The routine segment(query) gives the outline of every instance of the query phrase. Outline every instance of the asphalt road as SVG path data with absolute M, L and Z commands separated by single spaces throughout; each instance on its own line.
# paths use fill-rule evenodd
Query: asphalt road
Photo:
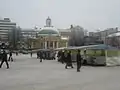
M 14 62 L 9 62 L 10 66 L 10 69 L 6 69 L 6 65 L 4 63 L 4 65 L 0 70 L 0 90 L 120 90 L 120 67 L 83 67 L 81 68 L 81 72 L 76 72 L 76 67 L 74 64 L 74 69 L 67 69 L 67 70 L 63 67 L 66 65 L 56 62 L 58 61 L 52 61 L 46 60 L 41 63 L 40 63 L 38 59 L 36 59 L 36 56 L 35 56 L 31 58 L 30 55 L 19 55 L 18 57 L 14 56 Z

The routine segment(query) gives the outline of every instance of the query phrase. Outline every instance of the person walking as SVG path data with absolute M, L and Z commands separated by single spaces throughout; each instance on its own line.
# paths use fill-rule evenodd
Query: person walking
M 31 54 L 31 58 L 32 56 L 32 50 L 30 54 Z
M 41 51 L 39 52 L 40 58 L 40 62 L 42 62 L 43 56 L 43 52 Z
M 18 56 L 18 51 L 16 51 L 16 56 Z
M 7 68 L 8 69 L 9 69 L 9 65 L 7 59 L 7 54 L 4 49 L 2 56 L 2 60 L 0 65 L 0 69 L 5 61 L 6 62 Z
M 77 59 L 77 72 L 80 72 L 81 64 L 82 57 L 81 56 L 80 52 L 82 51 L 78 50 L 76 57 Z
M 65 53 L 66 52 L 62 51 L 60 61 L 63 65 L 64 64 L 65 58 Z
M 62 51 L 60 51 L 62 50 L 58 51 L 57 58 L 58 56 L 58 62 L 60 62 L 62 57 Z
M 70 51 L 67 53 L 66 64 L 65 68 L 67 69 L 68 66 L 72 68 L 74 68 L 72 64 L 71 53 L 71 51 Z
M 9 57 L 8 61 L 12 61 L 13 62 L 12 54 L 12 50 L 11 52 L 10 50 Z
M 37 60 L 39 57 L 39 50 L 37 53 Z

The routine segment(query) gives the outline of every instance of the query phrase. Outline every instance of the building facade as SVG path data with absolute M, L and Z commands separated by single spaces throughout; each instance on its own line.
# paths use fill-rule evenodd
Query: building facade
M 3 20 L 0 20 L 0 41 L 7 42 L 9 42 L 12 38 L 13 40 L 12 36 L 13 32 L 16 28 L 16 23 L 10 22 L 12 21 L 8 18 L 4 18 Z
M 106 37 L 111 34 L 117 33 L 118 32 L 118 28 L 109 28 L 103 31 L 93 32 L 89 32 L 89 36 L 96 37 L 100 38 L 98 39 L 101 40 L 105 43 L 106 43 Z
M 84 30 L 85 32 L 84 28 L 81 28 L 83 27 L 76 25 L 78 26 L 73 26 L 69 29 L 71 30 L 69 44 L 71 46 L 83 46 L 84 44 L 84 35 L 85 37 Z
M 3 43 L 9 44 L 11 47 L 15 47 L 17 42 L 18 41 L 20 32 L 19 33 L 20 30 L 17 26 L 16 28 L 16 23 L 12 22 L 11 21 L 9 18 L 3 18 L 5 19 L 1 19 L 0 22 L 0 42 Z
M 23 29 L 21 30 L 22 40 L 24 40 L 28 38 L 36 38 L 39 31 L 35 29 Z
M 107 36 L 106 40 L 106 44 L 119 48 L 120 48 L 120 32 L 112 34 L 111 34 Z
M 31 44 L 31 48 L 35 48 L 46 49 L 51 49 L 63 47 L 67 47 L 68 43 L 69 35 L 69 30 L 68 32 L 66 28 L 66 30 L 62 29 L 58 29 L 52 26 L 52 22 L 50 18 L 48 17 L 46 20 L 46 25 L 41 29 L 39 31 L 36 38 L 30 38 L 29 41 Z

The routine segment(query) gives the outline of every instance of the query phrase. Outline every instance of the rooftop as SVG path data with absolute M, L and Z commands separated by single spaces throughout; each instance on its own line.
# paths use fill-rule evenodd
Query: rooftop
M 41 29 L 39 33 L 39 36 L 47 36 L 48 35 L 59 36 L 59 32 L 56 28 L 52 27 L 45 27 Z
M 111 34 L 106 37 L 111 37 L 120 36 L 120 32 L 116 32 L 118 33 Z

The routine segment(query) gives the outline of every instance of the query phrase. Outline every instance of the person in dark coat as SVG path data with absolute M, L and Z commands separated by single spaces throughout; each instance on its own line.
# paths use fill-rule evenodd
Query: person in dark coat
M 16 51 L 16 56 L 18 56 L 18 51 Z
M 39 53 L 40 57 L 40 62 L 42 62 L 43 56 L 43 52 L 40 51 Z
M 69 67 L 74 68 L 72 64 L 71 53 L 71 51 L 70 51 L 67 53 L 66 64 L 65 68 L 67 69 L 68 66 L 71 66 Z
M 39 57 L 39 52 L 37 52 L 37 60 Z
M 62 50 L 61 55 L 60 61 L 63 65 L 65 61 L 65 52 L 63 51 Z
M 32 50 L 30 54 L 31 56 L 32 58 Z
M 80 51 L 79 49 L 76 56 L 77 60 L 77 72 L 80 72 L 81 64 L 82 57 L 81 56 Z
M 11 52 L 10 50 L 9 57 L 8 61 L 12 61 L 13 62 L 12 54 L 12 50 Z
M 60 62 L 62 53 L 61 49 L 60 52 L 59 50 L 57 56 L 58 58 L 58 62 Z
M 6 62 L 7 68 L 8 69 L 9 69 L 9 65 L 7 59 L 7 53 L 4 51 L 3 50 L 2 60 L 0 65 L 0 69 L 5 61 Z

